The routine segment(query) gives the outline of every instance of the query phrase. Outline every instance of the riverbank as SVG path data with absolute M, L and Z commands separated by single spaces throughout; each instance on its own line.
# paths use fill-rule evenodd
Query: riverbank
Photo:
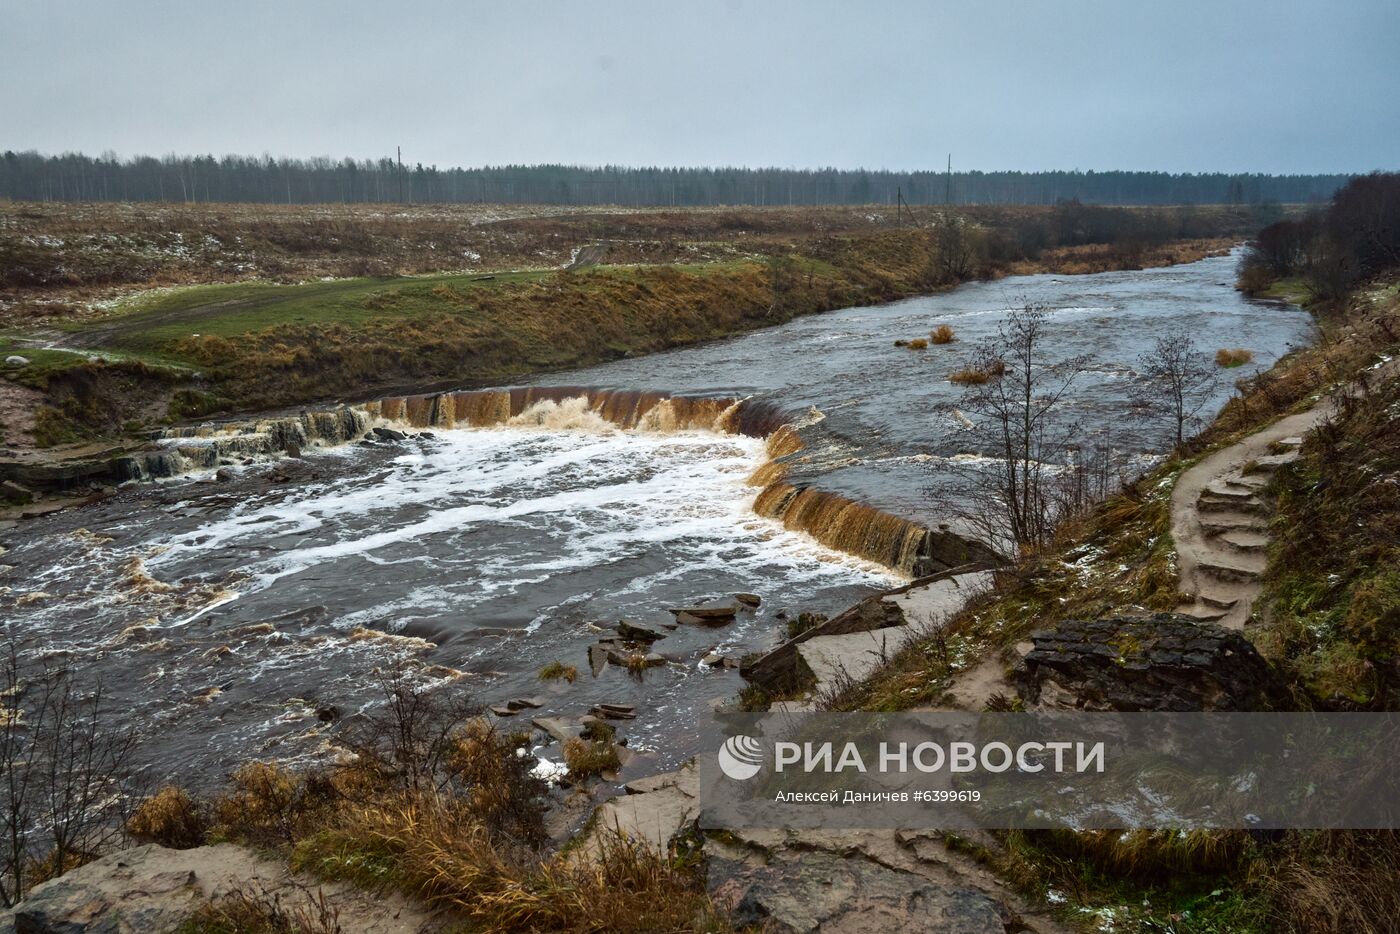
M 0 340 L 3 357 L 29 360 L 0 366 L 0 407 L 5 444 L 14 450 L 45 449 L 44 460 L 61 459 L 64 445 L 137 442 L 148 429 L 199 418 L 411 391 L 507 384 L 532 375 L 714 340 L 835 308 L 884 302 L 983 278 L 1036 269 L 1069 273 L 1187 261 L 1216 252 L 1249 229 L 1248 210 L 1091 209 L 1097 228 L 1056 209 L 968 209 L 924 218 L 919 226 L 895 226 L 881 211 L 844 209 L 636 212 L 585 211 L 550 217 L 515 216 L 509 212 L 416 209 L 391 216 L 337 209 L 256 213 L 245 208 L 134 211 L 127 206 L 10 206 L 0 231 Z

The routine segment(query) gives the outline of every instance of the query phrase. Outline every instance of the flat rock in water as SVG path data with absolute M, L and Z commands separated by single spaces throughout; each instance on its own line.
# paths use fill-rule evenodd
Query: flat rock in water
M 583 728 L 582 722 L 574 718 L 556 717 L 535 717 L 531 722 L 534 727 L 542 731 L 561 743 L 579 736 Z
M 737 601 L 746 606 L 752 608 L 760 607 L 762 600 L 760 596 L 752 593 L 736 593 L 734 596 Z
M 488 708 L 493 714 L 499 717 L 510 717 L 518 713 L 518 709 L 505 705 L 493 705 Z
M 616 629 L 620 637 L 626 641 L 650 643 L 664 638 L 665 634 L 641 625 L 624 620 L 619 620 Z
M 512 712 L 527 709 L 537 709 L 544 706 L 543 701 L 537 698 L 518 698 L 507 701 L 506 705 Z
M 636 715 L 635 708 L 627 705 L 599 704 L 593 707 L 591 712 L 594 716 L 606 719 L 625 720 L 635 719 Z
M 737 607 L 732 606 L 716 606 L 673 608 L 669 609 L 678 623 L 693 624 L 712 626 L 724 625 L 733 622 L 737 613 Z
M 602 644 L 589 646 L 589 661 L 592 674 L 595 678 L 599 675 L 608 664 L 610 651 L 609 646 Z

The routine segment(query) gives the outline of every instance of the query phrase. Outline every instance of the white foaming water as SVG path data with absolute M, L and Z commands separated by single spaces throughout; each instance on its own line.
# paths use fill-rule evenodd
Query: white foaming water
M 373 471 L 348 473 L 331 484 L 312 485 L 270 502 L 251 501 L 196 529 L 147 562 L 153 573 L 180 568 L 209 554 L 270 541 L 280 543 L 274 554 L 242 565 L 249 579 L 239 592 L 249 594 L 282 586 L 287 579 L 393 580 L 392 597 L 343 615 L 342 624 L 357 625 L 466 610 L 563 576 L 628 561 L 638 562 L 636 575 L 609 581 L 610 596 L 643 596 L 697 571 L 717 571 L 741 580 L 764 581 L 777 574 L 786 585 L 880 583 L 892 579 L 887 570 L 829 549 L 751 513 L 754 490 L 744 480 L 765 457 L 762 440 L 695 432 L 665 435 L 620 431 L 606 422 L 602 432 L 557 430 L 561 420 L 582 428 L 597 415 L 551 404 L 537 408 L 538 424 L 549 424 L 548 431 L 517 427 L 451 431 Z

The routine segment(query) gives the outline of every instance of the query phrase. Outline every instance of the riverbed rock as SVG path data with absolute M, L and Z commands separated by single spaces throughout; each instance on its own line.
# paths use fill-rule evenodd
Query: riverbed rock
M 237 473 L 229 467 L 220 467 L 215 474 L 215 479 L 220 482 L 230 482 L 236 479 Z
M 578 737 L 584 729 L 584 724 L 581 719 L 561 717 L 535 717 L 531 721 L 533 727 L 542 731 L 558 742 L 563 743 L 570 739 Z
M 600 703 L 592 708 L 591 713 L 596 717 L 605 719 L 624 720 L 636 719 L 635 706 L 606 703 Z
M 399 442 L 407 439 L 407 434 L 401 431 L 381 426 L 376 426 L 371 431 L 374 436 L 381 441 L 394 442 Z
M 641 625 L 624 620 L 619 620 L 616 627 L 619 636 L 626 641 L 651 643 L 664 638 L 665 634 Z
M 668 610 L 680 622 L 708 625 L 723 625 L 733 621 L 737 613 L 737 607 L 731 605 L 727 606 L 701 606 L 674 608 Z
M 751 593 L 735 593 L 735 598 L 738 602 L 749 608 L 758 608 L 762 602 L 761 596 Z
M 1175 614 L 1160 614 L 1150 617 L 1071 621 L 1031 635 L 1032 647 L 1014 669 L 1011 679 L 1026 707 L 1112 711 L 1228 711 L 1268 710 L 1285 703 L 1285 692 L 1279 676 L 1240 632 Z
M 23 367 L 30 364 L 30 360 L 24 356 L 18 355 L 10 355 L 5 358 L 5 363 L 10 366 Z
M 608 664 L 610 647 L 601 643 L 590 646 L 588 652 L 590 666 L 593 677 L 597 678 Z

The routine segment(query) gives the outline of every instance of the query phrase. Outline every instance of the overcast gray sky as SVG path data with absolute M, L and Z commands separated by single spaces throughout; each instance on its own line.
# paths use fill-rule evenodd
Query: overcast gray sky
M 523 162 L 939 168 L 951 150 L 956 168 L 1318 172 L 1400 168 L 1400 0 L 1270 0 L 1266 2 L 1131 0 L 936 2 L 716 0 L 630 2 L 549 0 L 322 2 L 318 0 L 0 0 L 0 148 L 98 152 L 380 156 L 402 143 L 405 159 L 444 166 Z

